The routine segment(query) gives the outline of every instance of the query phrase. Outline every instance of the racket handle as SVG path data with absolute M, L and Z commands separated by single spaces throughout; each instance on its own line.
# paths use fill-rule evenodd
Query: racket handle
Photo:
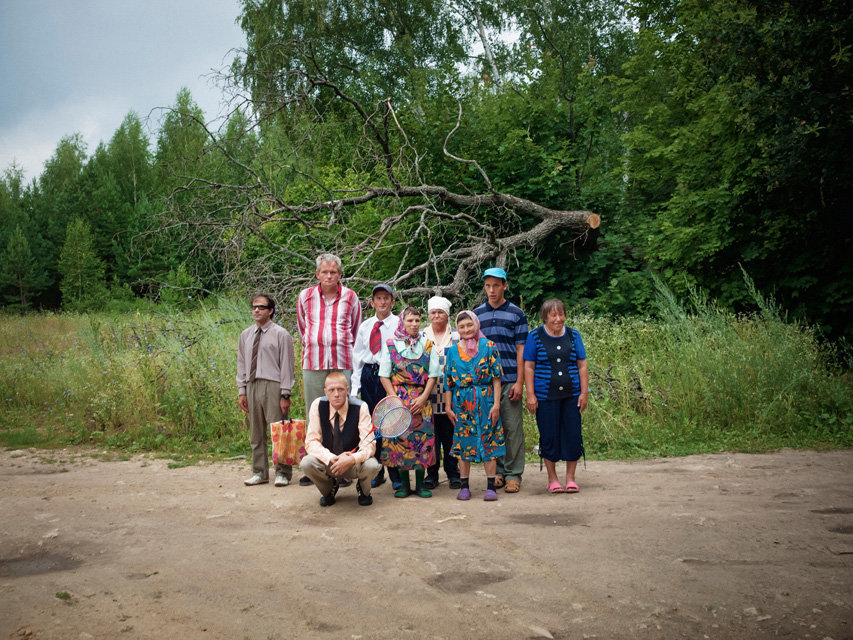
M 372 431 L 375 435 L 373 439 L 361 444 L 352 450 L 350 453 L 353 454 L 355 453 L 368 444 L 377 440 L 381 437 L 381 433 L 375 428 L 373 428 Z

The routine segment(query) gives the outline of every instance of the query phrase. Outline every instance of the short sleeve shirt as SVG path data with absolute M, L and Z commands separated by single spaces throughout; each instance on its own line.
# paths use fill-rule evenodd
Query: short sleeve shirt
M 503 373 L 500 380 L 504 383 L 515 383 L 518 379 L 516 345 L 525 345 L 528 334 L 528 327 L 526 315 L 520 308 L 507 300 L 496 309 L 487 302 L 474 309 L 480 321 L 480 328 L 483 334 L 496 345 L 499 351 Z
M 579 332 L 567 326 L 562 336 L 556 338 L 549 335 L 542 326 L 529 333 L 523 353 L 524 360 L 535 362 L 534 379 L 534 392 L 540 400 L 554 400 L 578 396 L 581 390 L 577 360 L 586 360 L 586 352 Z

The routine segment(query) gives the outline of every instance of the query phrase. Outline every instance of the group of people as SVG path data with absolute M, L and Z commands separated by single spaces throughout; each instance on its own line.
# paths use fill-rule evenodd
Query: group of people
M 507 276 L 503 268 L 487 268 L 482 277 L 487 301 L 475 309 L 458 312 L 451 326 L 451 301 L 437 295 L 428 300 L 429 325 L 423 329 L 421 312 L 411 305 L 394 315 L 395 291 L 387 283 L 374 286 L 369 303 L 375 316 L 362 321 L 360 303 L 355 292 L 341 284 L 342 262 L 333 254 L 322 254 L 316 260 L 317 285 L 301 291 L 297 301 L 297 323 L 301 337 L 303 389 L 308 418 L 301 484 L 314 484 L 321 494 L 320 506 L 334 505 L 339 488 L 355 481 L 359 506 L 372 505 L 371 489 L 385 482 L 386 469 L 397 499 L 416 495 L 427 499 L 438 485 L 441 466 L 458 500 L 471 500 L 470 475 L 472 462 L 482 463 L 487 477 L 483 500 L 498 500 L 498 490 L 516 494 L 521 488 L 525 462 L 523 411 L 525 390 L 527 408 L 535 415 L 540 434 L 539 450 L 548 470 L 548 493 L 578 492 L 575 469 L 583 451 L 580 417 L 588 402 L 588 378 L 585 349 L 579 332 L 565 325 L 566 311 L 560 299 L 546 300 L 540 312 L 542 326 L 530 332 L 524 311 L 506 299 Z M 254 325 L 242 332 L 238 344 L 237 382 L 240 408 L 248 414 L 254 474 L 244 484 L 257 485 L 269 482 L 268 425 L 288 417 L 294 380 L 294 351 L 290 333 L 272 321 L 276 302 L 267 294 L 256 294 L 251 304 Z M 386 396 L 398 396 L 413 415 L 409 429 L 399 438 L 376 438 L 371 418 L 375 406 Z M 275 470 L 275 486 L 286 486 L 292 481 L 292 467 L 280 463 Z M 555 463 L 566 460 L 565 482 L 559 480 Z

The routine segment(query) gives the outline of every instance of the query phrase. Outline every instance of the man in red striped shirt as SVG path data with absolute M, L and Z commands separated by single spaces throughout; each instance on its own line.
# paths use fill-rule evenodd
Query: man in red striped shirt
M 358 328 L 361 322 L 361 305 L 355 292 L 341 284 L 342 270 L 340 257 L 326 252 L 316 258 L 316 274 L 319 284 L 301 291 L 297 300 L 297 322 L 302 342 L 302 367 L 304 396 L 306 411 L 315 399 L 324 395 L 324 385 L 327 375 L 334 371 L 342 372 L 346 378 L 348 388 L 351 388 L 351 377 L 353 366 L 353 348 Z M 306 478 L 301 478 L 299 484 L 305 484 Z

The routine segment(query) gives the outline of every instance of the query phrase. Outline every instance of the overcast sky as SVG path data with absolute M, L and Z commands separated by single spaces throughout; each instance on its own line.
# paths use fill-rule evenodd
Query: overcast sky
M 6 170 L 14 159 L 24 170 L 28 180 L 39 175 L 62 136 L 79 132 L 87 143 L 87 154 L 91 154 L 101 140 L 107 143 L 127 113 L 133 109 L 146 121 L 150 133 L 156 132 L 162 113 L 155 108 L 173 105 L 180 87 L 187 86 L 209 121 L 220 114 L 223 94 L 208 74 L 229 64 L 234 55 L 230 50 L 245 46 L 244 36 L 235 21 L 240 10 L 237 0 L 0 0 L 0 173 Z

